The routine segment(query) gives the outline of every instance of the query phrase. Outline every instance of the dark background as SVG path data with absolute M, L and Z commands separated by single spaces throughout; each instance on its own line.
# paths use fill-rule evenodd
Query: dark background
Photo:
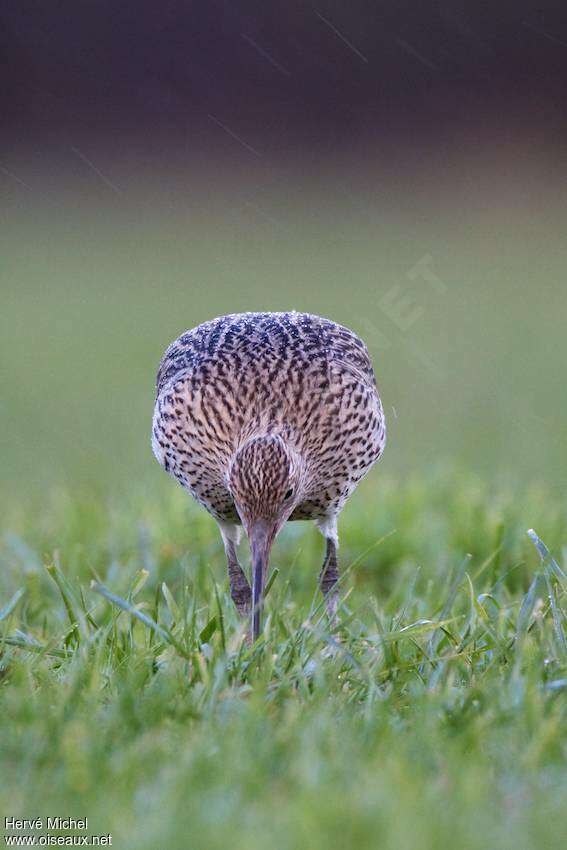
M 431 2 L 369 0 L 365 2 L 237 2 L 174 0 L 113 2 L 109 0 L 65 0 L 55 3 L 3 0 L 0 11 L 2 145 L 56 146 L 87 137 L 101 141 L 135 133 L 139 142 L 166 135 L 171 143 L 200 149 L 231 144 L 210 115 L 244 138 L 259 154 L 282 155 L 313 149 L 320 154 L 390 141 L 412 146 L 419 137 L 451 138 L 454 133 L 502 130 L 508 120 L 528 133 L 545 132 L 550 142 L 561 138 L 565 130 L 565 84 L 567 80 L 567 11 L 561 2 L 450 0 Z

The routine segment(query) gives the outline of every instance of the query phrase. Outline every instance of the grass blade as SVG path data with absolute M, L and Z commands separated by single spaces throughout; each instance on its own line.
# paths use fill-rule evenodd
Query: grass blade
M 91 584 L 92 589 L 103 596 L 109 601 L 124 611 L 135 617 L 159 635 L 164 640 L 169 642 L 169 634 L 150 617 L 139 610 L 133 605 L 117 595 L 108 590 L 105 586 L 93 581 Z
M 152 618 L 145 614 L 123 598 L 109 591 L 104 585 L 94 581 L 90 583 L 92 589 L 104 597 L 110 602 L 137 619 L 163 639 L 167 643 L 175 647 L 182 656 L 187 658 L 188 654 L 168 630 L 163 628 L 155 622 Z
M 562 570 L 534 529 L 529 529 L 527 533 L 540 555 L 543 564 L 547 566 L 547 562 L 558 579 L 563 580 L 567 580 L 567 574 Z
M 173 624 L 178 623 L 181 619 L 181 611 L 166 583 L 162 582 L 161 588 L 167 607 L 171 614 Z
M 567 640 L 563 626 L 563 616 L 558 603 L 557 596 L 552 579 L 554 576 L 558 582 L 563 578 L 567 577 L 550 553 L 546 546 L 533 529 L 529 529 L 527 533 L 538 551 L 543 565 L 543 573 L 545 581 L 552 614 L 553 624 L 557 642 L 563 656 L 567 658 Z
M 60 569 L 55 564 L 51 564 L 45 567 L 49 575 L 55 583 L 60 593 L 70 622 L 73 627 L 72 634 L 78 643 L 81 638 L 78 627 L 79 622 L 84 623 L 84 618 L 81 611 L 80 606 L 68 581 Z
M 199 639 L 200 643 L 208 643 L 210 639 L 216 630 L 218 625 L 217 616 L 213 615 L 201 631 L 199 635 Z
M 24 588 L 19 588 L 15 593 L 9 601 L 0 611 L 0 622 L 7 618 L 12 612 L 25 592 Z

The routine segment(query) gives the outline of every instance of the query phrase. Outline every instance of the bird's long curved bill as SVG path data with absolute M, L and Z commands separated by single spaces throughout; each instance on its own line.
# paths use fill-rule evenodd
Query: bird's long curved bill
M 257 526 L 250 530 L 250 541 L 252 556 L 252 594 L 253 598 L 252 617 L 252 632 L 254 641 L 259 637 L 261 629 L 263 598 L 264 589 L 268 566 L 268 561 L 271 542 L 265 526 Z

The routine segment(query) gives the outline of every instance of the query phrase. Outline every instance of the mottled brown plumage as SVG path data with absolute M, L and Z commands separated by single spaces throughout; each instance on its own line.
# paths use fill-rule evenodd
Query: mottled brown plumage
M 234 314 L 217 318 L 181 335 L 167 349 L 159 367 L 151 446 L 158 460 L 218 521 L 226 550 L 232 596 L 241 614 L 249 612 L 253 594 L 237 559 L 236 550 L 242 523 L 250 540 L 253 563 L 254 636 L 259 635 L 260 609 L 270 547 L 286 520 L 314 519 L 328 541 L 320 581 L 332 617 L 337 607 L 337 517 L 349 495 L 384 450 L 386 434 L 385 421 L 369 355 L 362 341 L 351 330 L 314 315 L 291 312 Z

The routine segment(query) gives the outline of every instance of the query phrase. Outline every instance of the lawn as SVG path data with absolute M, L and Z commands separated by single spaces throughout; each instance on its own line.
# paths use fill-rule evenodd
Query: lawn
M 344 518 L 341 555 L 345 567 L 340 627 L 329 630 L 315 586 L 323 541 L 309 525 L 289 526 L 276 547 L 273 561 L 278 570 L 267 599 L 268 616 L 262 639 L 249 648 L 229 596 L 221 546 L 213 522 L 168 485 L 158 497 L 135 492 L 127 505 L 54 490 L 35 514 L 14 512 L 2 551 L 1 731 L 2 775 L 0 810 L 11 817 L 88 817 L 88 829 L 68 834 L 109 834 L 118 848 L 285 848 L 372 847 L 561 848 L 567 841 L 565 753 L 567 668 L 564 606 L 567 581 L 560 564 L 540 553 L 526 532 L 526 512 L 540 535 L 557 553 L 567 537 L 566 508 L 541 491 L 495 495 L 477 478 L 446 471 L 400 484 L 385 477 L 367 482 Z

